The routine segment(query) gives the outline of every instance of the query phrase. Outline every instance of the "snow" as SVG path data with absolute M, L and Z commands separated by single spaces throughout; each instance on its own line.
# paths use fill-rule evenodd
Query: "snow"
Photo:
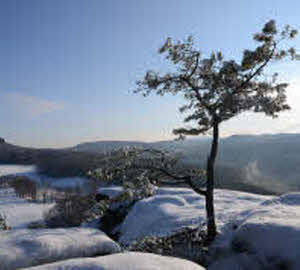
M 146 253 L 129 252 L 125 253 L 117 254 L 94 258 L 82 258 L 69 260 L 51 264 L 38 266 L 37 267 L 25 268 L 28 270 L 204 270 L 204 268 L 192 262 L 185 260 L 176 258 L 157 255 Z
M 0 165 L 0 176 L 10 175 L 31 173 L 32 172 L 36 171 L 36 167 L 35 166 L 23 165 Z
M 36 166 L 30 165 L 0 165 L 0 176 L 10 175 L 14 175 L 25 176 L 37 183 L 50 188 L 69 188 L 82 187 L 89 181 L 87 178 L 79 177 L 71 177 L 57 178 L 49 177 L 45 175 L 39 174 L 37 169 Z
M 40 203 L 31 203 L 27 201 L 16 196 L 14 189 L 10 188 L 0 189 L 0 214 L 4 215 L 6 218 L 7 225 L 15 229 L 18 228 L 26 228 L 29 223 L 41 221 L 43 218 L 44 213 L 48 211 L 55 204 L 49 203 L 44 204 Z
M 209 270 L 238 269 L 242 270 L 251 269 L 280 269 L 278 268 L 270 268 L 280 264 L 284 269 L 295 270 L 300 268 L 300 252 L 299 248 L 300 244 L 300 193 L 290 193 L 271 200 L 267 200 L 257 207 L 245 213 L 240 213 L 238 228 L 230 234 L 226 232 L 217 239 L 212 248 L 212 252 L 218 253 L 219 260 L 210 266 Z
M 205 222 L 205 204 L 204 197 L 198 194 L 192 190 L 187 188 L 158 188 L 156 194 L 149 198 L 140 201 L 135 204 L 125 219 L 120 229 L 121 234 L 120 241 L 122 244 L 127 245 L 136 240 L 149 236 L 166 236 L 186 226 L 194 227 Z M 274 197 L 268 196 L 264 196 L 229 190 L 215 190 L 215 204 L 217 225 L 221 228 L 227 223 L 235 219 L 236 213 L 254 208 L 264 201 Z
M 107 187 L 100 187 L 98 190 L 98 192 L 99 194 L 108 196 L 109 198 L 113 198 L 118 196 L 119 195 L 123 192 L 124 192 L 124 188 L 121 186 L 111 186 Z
M 120 252 L 120 246 L 112 240 L 101 231 L 93 229 L 73 228 L 67 229 L 49 229 L 23 230 L 1 231 L 0 234 L 0 270 L 9 270 L 23 267 L 27 267 L 47 263 L 78 257 L 84 257 L 108 254 Z
M 56 178 L 50 177 L 40 174 L 36 172 L 30 172 L 26 173 L 22 173 L 18 175 L 23 175 L 36 182 L 37 183 L 43 185 L 41 186 L 46 186 L 50 188 L 71 188 L 82 187 L 89 181 L 87 178 L 79 177 L 72 177 Z
M 49 203 L 45 204 L 33 203 L 17 197 L 12 188 L 0 189 L 0 213 L 6 217 L 7 225 L 12 227 L 12 231 L 0 231 L 0 270 L 9 270 L 24 267 L 37 266 L 29 269 L 52 270 L 78 270 L 82 269 L 91 270 L 117 270 L 188 269 L 195 270 L 204 268 L 187 261 L 151 254 L 130 252 L 93 258 L 82 258 L 120 252 L 120 246 L 112 240 L 101 231 L 91 228 L 45 229 L 30 230 L 25 229 L 29 223 L 42 221 L 44 213 L 54 205 Z M 216 220 L 220 234 L 209 250 L 210 261 L 209 270 L 287 269 L 292 270 L 300 270 L 300 193 L 289 193 L 279 197 L 258 195 L 228 190 L 215 190 L 215 204 Z M 205 223 L 205 204 L 204 197 L 187 188 L 157 188 L 154 196 L 140 201 L 135 204 L 124 221 L 120 226 L 120 242 L 126 246 L 134 241 L 149 236 L 167 236 L 187 226 L 192 227 L 198 226 Z M 82 186 L 86 180 L 82 178 L 64 178 L 58 179 L 46 177 L 38 174 L 33 166 L 6 166 L 0 165 L 0 176 L 11 174 L 18 174 L 25 175 L 39 183 L 46 184 L 55 188 Z M 121 186 L 100 187 L 98 192 L 112 198 L 124 191 Z
M 98 230 L 90 228 L 46 229 L 39 229 L 33 230 L 25 229 L 29 223 L 42 221 L 44 213 L 50 209 L 55 204 L 51 203 L 42 204 L 40 203 L 32 203 L 24 199 L 17 197 L 13 188 L 2 188 L 0 191 L 0 214 L 5 216 L 7 225 L 13 228 L 8 231 L 0 231 L 0 270 L 8 270 L 48 263 L 78 257 L 84 257 L 102 255 L 114 253 L 121 251 L 120 246 L 102 232 Z M 34 171 L 34 167 L 20 168 L 23 166 L 4 166 L 0 165 L 0 171 L 2 175 L 12 174 L 26 175 L 38 182 L 42 182 L 46 179 L 52 186 L 67 187 L 74 186 L 74 183 L 78 184 L 82 183 L 82 179 L 78 178 L 62 179 L 53 179 L 41 176 Z M 51 183 L 52 179 L 55 183 Z

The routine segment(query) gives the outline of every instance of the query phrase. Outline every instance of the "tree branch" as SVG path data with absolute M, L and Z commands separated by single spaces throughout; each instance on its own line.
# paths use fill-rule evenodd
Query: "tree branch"
M 137 168 L 142 169 L 149 169 L 161 172 L 162 174 L 176 180 L 168 181 L 166 181 L 157 179 L 157 181 L 163 184 L 174 185 L 182 184 L 186 184 L 190 186 L 194 191 L 201 195 L 206 196 L 207 196 L 207 192 L 204 190 L 203 190 L 196 186 L 192 179 L 191 175 L 180 176 L 176 175 L 165 169 L 160 167 L 157 167 L 149 165 L 144 165 L 146 166 L 136 166 Z M 152 152 L 153 150 L 154 149 L 147 149 L 145 152 L 149 151 Z M 157 153 L 161 153 L 160 152 L 159 150 L 155 150 L 153 151 Z
M 197 187 L 192 180 L 192 179 L 190 176 L 188 180 L 187 179 L 188 184 L 192 187 L 193 190 L 199 194 L 204 195 L 202 196 L 207 196 L 207 191 L 205 190 L 203 190 Z
M 276 50 L 276 42 L 274 42 L 272 51 L 271 51 L 270 55 L 262 65 L 258 67 L 256 71 L 253 73 L 252 73 L 250 77 L 248 77 L 246 81 L 242 82 L 242 84 L 238 87 L 235 89 L 237 90 L 232 93 L 234 94 L 239 92 L 237 91 L 241 89 L 246 85 L 255 77 L 259 74 L 270 61 L 273 58 L 275 50 Z
M 160 172 L 169 177 L 181 182 L 182 183 L 187 183 L 187 181 L 190 177 L 189 175 L 183 176 L 179 176 L 171 173 L 165 169 L 163 168 L 159 168 L 152 166 L 145 166 L 149 168 L 147 169 L 152 169 Z
M 196 54 L 196 63 L 193 69 L 190 74 L 190 75 L 187 76 L 187 78 L 191 78 L 193 76 L 197 69 L 199 65 L 199 62 L 200 54 L 198 51 Z
M 161 183 L 174 185 L 182 183 L 188 184 L 193 190 L 199 194 L 204 195 L 202 196 L 207 196 L 207 192 L 206 191 L 201 189 L 195 185 L 196 184 L 192 181 L 192 177 L 190 175 L 184 176 L 179 176 L 172 174 L 168 171 L 162 168 L 158 168 L 154 167 L 152 168 L 155 169 L 161 172 L 167 176 L 172 178 L 176 180 L 177 181 L 172 181 L 174 183 L 171 183 L 171 181 L 166 181 L 157 180 Z

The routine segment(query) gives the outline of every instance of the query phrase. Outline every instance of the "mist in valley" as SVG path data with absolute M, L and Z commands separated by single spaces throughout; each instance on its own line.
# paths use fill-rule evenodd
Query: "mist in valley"
M 299 164 L 300 158 L 300 134 L 268 134 L 264 135 L 236 135 L 220 139 L 219 152 L 216 165 L 216 186 L 221 188 L 238 189 L 258 193 L 267 193 L 282 194 L 291 191 L 296 191 L 300 190 L 300 180 L 299 182 L 300 168 Z M 182 163 L 188 166 L 205 168 L 211 142 L 209 137 L 205 137 L 188 139 L 181 141 L 164 141 L 151 143 L 118 141 L 119 142 L 107 141 L 92 142 L 80 144 L 74 147 L 76 151 L 83 152 L 102 153 L 106 151 L 111 151 L 119 149 L 122 147 L 149 147 L 161 149 L 178 154 Z

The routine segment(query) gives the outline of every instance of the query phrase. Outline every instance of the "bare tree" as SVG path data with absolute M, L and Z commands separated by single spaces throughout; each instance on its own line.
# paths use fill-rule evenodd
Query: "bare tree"
M 258 44 L 254 50 L 244 50 L 242 61 L 230 60 L 225 60 L 221 52 L 212 52 L 210 57 L 203 58 L 201 53 L 194 45 L 193 37 L 189 37 L 183 41 L 173 42 L 169 37 L 158 53 L 166 53 L 166 59 L 170 60 L 173 66 L 172 71 L 162 75 L 154 71 L 148 71 L 143 79 L 137 82 L 135 93 L 141 93 L 146 96 L 153 92 L 159 95 L 172 94 L 182 94 L 186 102 L 179 110 L 185 113 L 189 113 L 183 121 L 191 125 L 176 129 L 172 132 L 181 138 L 187 135 L 199 135 L 212 131 L 212 138 L 211 149 L 207 159 L 206 174 L 206 189 L 198 189 L 198 193 L 204 195 L 206 199 L 207 227 L 208 238 L 212 240 L 216 237 L 216 229 L 214 207 L 214 173 L 215 161 L 218 153 L 219 127 L 221 123 L 232 118 L 245 111 L 260 112 L 272 117 L 277 117 L 279 112 L 289 109 L 286 99 L 286 93 L 287 83 L 281 83 L 277 82 L 278 73 L 269 74 L 265 69 L 275 62 L 289 58 L 293 60 L 299 58 L 293 47 L 286 48 L 285 40 L 293 39 L 298 31 L 287 26 L 279 33 L 274 20 L 270 20 L 264 26 L 261 32 L 254 35 L 253 39 Z

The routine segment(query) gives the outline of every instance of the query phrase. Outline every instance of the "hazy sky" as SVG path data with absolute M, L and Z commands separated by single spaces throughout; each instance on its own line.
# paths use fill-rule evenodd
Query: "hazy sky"
M 300 24 L 299 14 L 300 2 L 293 0 L 254 0 L 250 1 L 232 0 L 188 0 L 182 1 L 166 0 L 0 0 L 0 136 L 13 143 L 30 146 L 57 147 L 73 145 L 82 141 L 105 140 L 140 140 L 153 141 L 173 138 L 171 129 L 179 125 L 181 117 L 177 109 L 182 100 L 178 97 L 158 97 L 152 96 L 146 99 L 131 92 L 135 87 L 135 81 L 141 78 L 146 70 L 158 68 L 163 70 L 163 58 L 156 52 L 167 37 L 182 39 L 191 34 L 196 35 L 197 45 L 205 54 L 213 50 L 221 50 L 230 58 L 239 57 L 243 49 L 253 45 L 251 38 L 253 33 L 258 32 L 266 21 L 273 18 L 282 26 L 286 24 L 299 28 Z M 300 109 L 296 108 L 300 100 L 300 76 L 300 63 L 278 65 L 278 70 L 284 73 L 284 78 L 292 82 L 289 92 L 290 101 L 295 109 L 275 121 L 250 114 L 246 114 L 222 125 L 222 136 L 240 133 L 259 133 L 300 132 Z M 300 48 L 299 37 L 295 45 Z

